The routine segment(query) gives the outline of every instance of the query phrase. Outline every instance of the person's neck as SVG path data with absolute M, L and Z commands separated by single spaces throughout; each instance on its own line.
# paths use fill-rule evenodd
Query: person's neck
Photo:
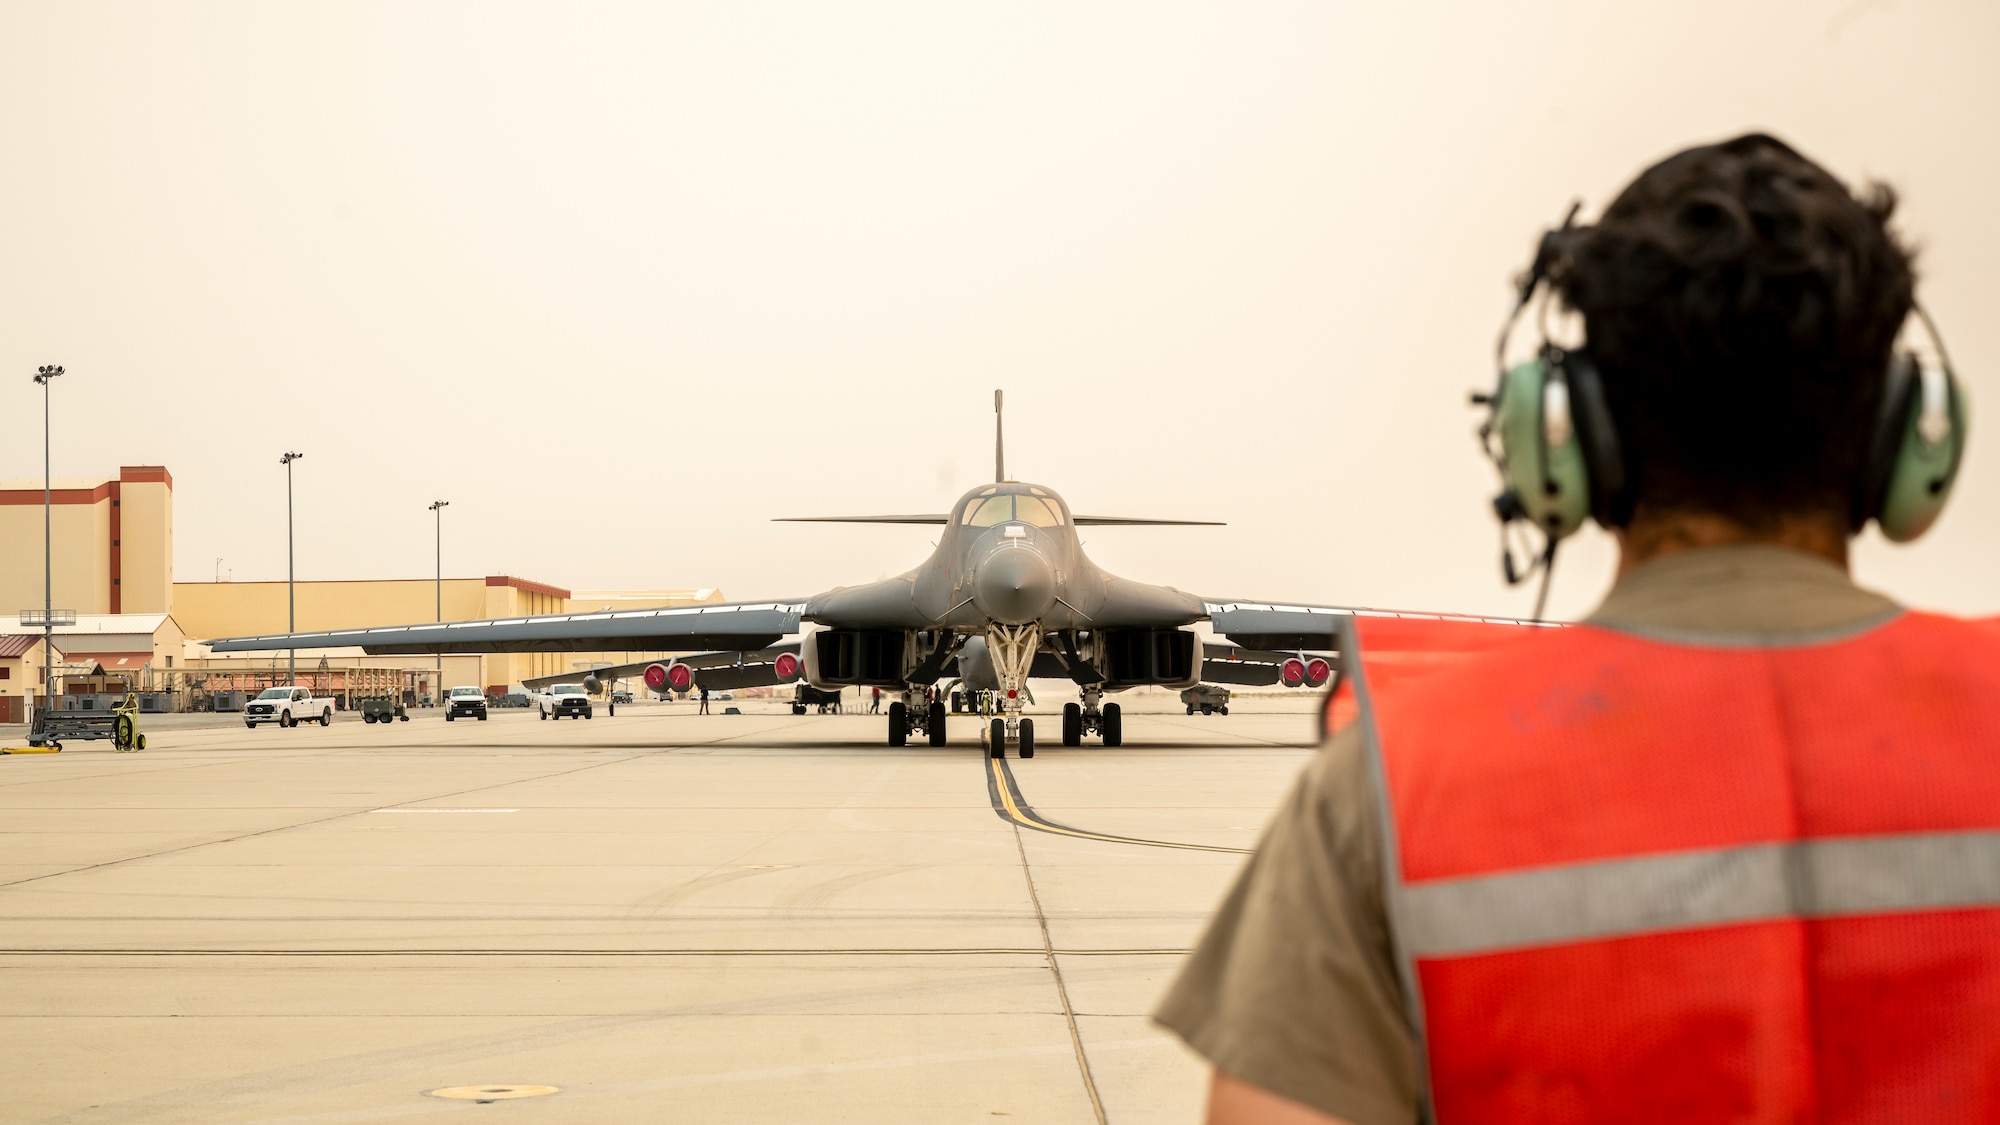
M 1805 515 L 1784 518 L 1769 527 L 1755 529 L 1726 517 L 1710 513 L 1673 511 L 1649 512 L 1642 510 L 1616 535 L 1619 546 L 1619 577 L 1646 562 L 1687 551 L 1731 545 L 1766 545 L 1802 551 L 1828 560 L 1848 571 L 1848 531 L 1842 521 L 1825 516 Z

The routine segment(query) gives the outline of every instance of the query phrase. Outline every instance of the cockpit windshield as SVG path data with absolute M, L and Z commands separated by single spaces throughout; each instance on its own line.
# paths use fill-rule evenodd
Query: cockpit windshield
M 1028 495 L 1001 494 L 989 497 L 968 506 L 961 520 L 963 525 L 977 527 L 990 527 L 1009 522 L 1023 522 L 1035 527 L 1060 527 L 1064 522 L 1058 506 L 1046 500 Z

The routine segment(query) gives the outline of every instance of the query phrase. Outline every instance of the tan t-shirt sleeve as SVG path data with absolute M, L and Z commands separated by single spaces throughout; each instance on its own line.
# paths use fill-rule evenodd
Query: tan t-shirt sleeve
M 1360 1125 L 1408 1125 L 1416 1120 L 1418 1091 L 1416 1057 L 1383 913 L 1378 862 L 1379 844 L 1360 737 L 1351 727 L 1335 736 L 1300 778 L 1153 1017 L 1222 1070 L 1251 1084 Z

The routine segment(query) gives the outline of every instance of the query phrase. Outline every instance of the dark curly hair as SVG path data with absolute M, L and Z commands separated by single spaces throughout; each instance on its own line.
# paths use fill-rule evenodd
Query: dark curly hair
M 1699 512 L 1719 514 L 1757 530 L 1799 514 L 1847 518 L 1881 404 L 1884 372 L 1897 335 L 1914 302 L 1913 256 L 1888 225 L 1897 200 L 1889 187 L 1873 183 L 1858 197 L 1832 175 L 1774 137 L 1752 134 L 1678 153 L 1646 170 L 1621 193 L 1595 225 L 1571 230 L 1559 242 L 1550 278 L 1563 303 L 1581 314 L 1623 445 L 1636 513 Z

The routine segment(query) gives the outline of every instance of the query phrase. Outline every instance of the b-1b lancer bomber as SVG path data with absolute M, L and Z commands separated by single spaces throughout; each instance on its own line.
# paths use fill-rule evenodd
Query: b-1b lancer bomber
M 900 576 L 859 586 L 841 587 L 801 600 L 574 614 L 273 635 L 215 641 L 215 652 L 358 647 L 371 655 L 510 652 L 688 651 L 696 656 L 592 670 L 597 682 L 638 674 L 656 691 L 779 685 L 802 678 L 816 689 L 877 688 L 900 695 L 888 706 L 888 744 L 898 747 L 920 734 L 933 746 L 946 745 L 946 706 L 936 685 L 955 676 L 966 688 L 992 692 L 999 711 L 982 737 L 996 758 L 1012 743 L 1022 758 L 1034 756 L 1035 720 L 1023 714 L 1029 678 L 1068 680 L 1078 695 L 1062 709 L 1061 744 L 1075 747 L 1092 735 L 1108 747 L 1122 744 L 1122 714 L 1108 694 L 1147 685 L 1186 689 L 1205 681 L 1244 685 L 1322 686 L 1334 675 L 1337 627 L 1354 610 L 1207 599 L 1106 573 L 1085 556 L 1076 529 L 1088 526 L 1195 525 L 1204 522 L 1076 515 L 1053 488 L 1007 479 L 996 391 L 996 481 L 969 491 L 945 514 L 792 518 L 804 522 L 927 524 L 944 528 L 930 559 Z M 1232 643 L 1203 643 L 1192 626 L 1204 621 Z

